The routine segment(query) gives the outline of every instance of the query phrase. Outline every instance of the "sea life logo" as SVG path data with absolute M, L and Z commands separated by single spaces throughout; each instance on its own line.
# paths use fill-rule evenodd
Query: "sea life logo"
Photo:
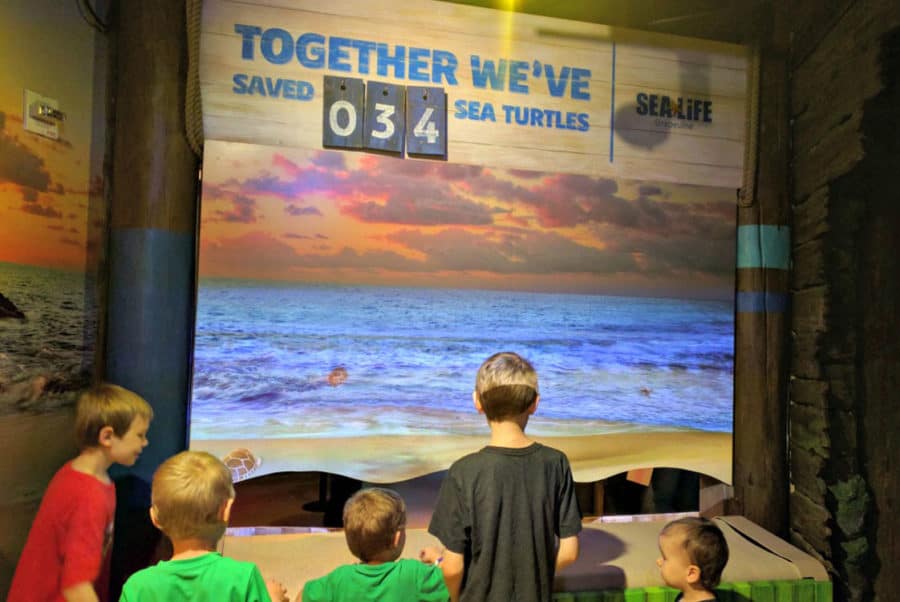
M 672 129 L 678 128 L 693 129 L 697 124 L 713 124 L 713 101 L 707 98 L 697 97 L 672 97 L 668 95 L 648 92 L 639 92 L 636 96 L 635 112 L 640 116 L 654 119 L 654 126 L 663 128 Z

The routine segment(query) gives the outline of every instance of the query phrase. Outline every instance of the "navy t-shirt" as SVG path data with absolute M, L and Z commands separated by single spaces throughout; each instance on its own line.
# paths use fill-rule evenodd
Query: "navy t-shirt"
M 535 443 L 525 448 L 509 448 L 488 446 L 455 462 L 441 486 L 436 507 L 428 530 L 451 551 L 465 555 L 465 569 L 460 602 L 534 602 L 551 600 L 558 539 L 577 535 L 582 527 L 569 463 L 563 452 Z

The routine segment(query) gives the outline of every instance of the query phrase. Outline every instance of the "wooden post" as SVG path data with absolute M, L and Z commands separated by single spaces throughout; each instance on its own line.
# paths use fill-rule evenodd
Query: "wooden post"
M 738 297 L 736 320 L 734 438 L 734 499 L 725 506 L 728 513 L 740 514 L 779 536 L 787 536 L 788 482 L 787 459 L 787 322 L 789 282 L 790 232 L 788 228 L 790 211 L 788 178 L 789 150 L 787 32 L 776 29 L 761 44 L 758 161 L 755 196 L 738 210 L 739 248 L 737 283 Z M 753 262 L 741 257 L 741 245 L 750 242 L 759 254 Z M 784 20 L 772 19 L 783 26 Z
M 115 97 L 111 208 L 109 324 L 106 377 L 145 396 L 154 407 L 153 444 L 143 455 L 134 472 L 148 481 L 158 463 L 186 446 L 186 402 L 189 388 L 197 192 L 199 162 L 186 142 L 183 110 L 186 75 L 186 41 L 184 0 L 158 0 L 146 2 L 116 4 Z
M 149 432 L 151 443 L 133 469 L 116 473 L 118 504 L 111 596 L 118 597 L 118 589 L 129 574 L 151 562 L 156 546 L 156 532 L 147 520 L 151 475 L 160 462 L 186 447 L 186 416 L 190 374 L 195 263 L 195 242 L 198 160 L 187 144 L 184 123 L 184 98 L 187 68 L 187 43 L 184 0 L 150 0 L 141 2 L 113 3 L 110 17 L 113 54 L 112 84 L 113 108 L 112 146 L 107 159 L 112 166 L 110 216 L 108 317 L 106 367 L 106 379 L 136 391 L 150 402 L 156 413 Z

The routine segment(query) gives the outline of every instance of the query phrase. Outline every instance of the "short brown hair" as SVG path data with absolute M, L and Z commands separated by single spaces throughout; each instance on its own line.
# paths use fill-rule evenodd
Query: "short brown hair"
M 100 383 L 83 393 L 76 404 L 75 433 L 76 443 L 80 451 L 98 445 L 100 432 L 105 426 L 111 426 L 116 437 L 123 437 L 128 431 L 136 416 L 141 416 L 149 422 L 153 417 L 152 407 L 141 397 L 135 393 L 120 386 L 108 383 Z
M 160 528 L 171 540 L 197 538 L 215 544 L 223 535 L 227 526 L 221 514 L 223 504 L 235 496 L 231 473 L 221 460 L 206 452 L 196 451 L 185 451 L 171 457 L 160 465 L 154 475 L 152 485 L 152 502 Z
M 662 530 L 662 534 L 667 534 L 677 530 L 681 531 L 684 535 L 683 545 L 692 564 L 696 565 L 700 570 L 700 581 L 704 589 L 711 592 L 719 584 L 722 573 L 728 561 L 729 551 L 727 543 L 723 533 L 713 522 L 705 518 L 693 517 L 686 517 L 669 522 Z
M 351 553 L 362 561 L 367 562 L 393 547 L 395 533 L 406 526 L 406 506 L 401 496 L 392 490 L 374 487 L 364 489 L 356 493 L 346 502 L 343 512 L 343 524 L 347 543 Z
M 483 362 L 477 373 L 475 390 L 485 414 L 489 421 L 498 421 L 516 417 L 524 413 L 534 403 L 538 396 L 538 382 L 537 373 L 529 361 L 513 352 L 501 352 L 493 355 Z

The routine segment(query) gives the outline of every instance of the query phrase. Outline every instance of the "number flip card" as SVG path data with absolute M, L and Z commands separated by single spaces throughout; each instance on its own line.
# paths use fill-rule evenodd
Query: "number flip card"
M 363 149 L 363 134 L 365 126 L 365 115 L 362 109 L 365 105 L 365 93 L 366 87 L 363 79 L 329 76 L 325 76 L 323 88 L 323 146 L 328 147 Z
M 438 87 L 407 86 L 407 108 L 406 112 L 407 124 L 406 146 L 408 154 L 413 155 L 440 157 L 446 158 L 447 150 L 447 99 L 445 91 Z
M 366 87 L 366 102 L 364 147 L 371 150 L 402 154 L 404 146 L 405 132 L 405 86 L 369 81 Z

